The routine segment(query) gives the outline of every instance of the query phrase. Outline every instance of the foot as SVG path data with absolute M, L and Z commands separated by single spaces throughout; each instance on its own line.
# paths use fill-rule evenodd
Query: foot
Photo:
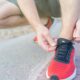
M 74 52 L 75 54 L 74 49 L 72 42 L 68 40 L 61 38 L 59 38 L 57 42 L 58 45 L 57 46 L 55 53 L 54 60 L 53 58 L 48 68 L 47 72 L 46 76 L 47 74 L 47 78 L 50 78 L 50 80 L 73 80 L 71 79 L 75 78 L 76 74 L 76 69 L 74 61 Z

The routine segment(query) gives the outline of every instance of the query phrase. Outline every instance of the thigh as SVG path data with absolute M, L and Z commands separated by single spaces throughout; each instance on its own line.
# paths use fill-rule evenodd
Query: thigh
M 43 16 L 47 16 L 60 17 L 60 7 L 59 0 L 35 0 L 39 14 Z
M 0 19 L 7 18 L 5 17 L 16 15 L 20 15 L 20 11 L 18 7 L 14 4 L 11 3 L 7 1 L 4 1 L 0 6 Z

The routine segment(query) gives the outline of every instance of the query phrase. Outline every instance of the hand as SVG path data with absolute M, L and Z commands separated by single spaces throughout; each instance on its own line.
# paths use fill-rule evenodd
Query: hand
M 49 33 L 49 30 L 44 26 L 39 27 L 36 31 L 37 31 L 37 40 L 38 38 L 37 42 L 43 49 L 49 52 L 54 51 L 56 47 L 57 39 L 55 39 L 53 40 Z
M 78 20 L 76 24 L 76 29 L 75 27 L 73 35 L 74 41 L 79 42 L 80 42 L 80 20 Z
M 74 40 L 74 41 L 79 42 L 80 42 L 80 32 L 77 28 L 76 30 L 75 28 L 73 36 Z

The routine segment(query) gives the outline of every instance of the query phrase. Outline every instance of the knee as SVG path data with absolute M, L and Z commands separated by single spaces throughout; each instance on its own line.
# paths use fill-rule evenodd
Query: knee
M 0 14 L 0 20 L 3 20 L 5 18 L 4 15 Z
M 8 15 L 6 11 L 6 13 L 2 12 L 0 14 L 0 20 L 2 20 L 8 17 L 10 16 Z

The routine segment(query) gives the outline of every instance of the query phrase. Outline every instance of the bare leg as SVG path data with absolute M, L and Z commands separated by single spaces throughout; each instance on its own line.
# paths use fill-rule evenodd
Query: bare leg
M 26 20 L 24 16 L 22 17 L 20 16 L 20 12 L 19 8 L 15 5 L 7 1 L 3 1 L 0 5 L 0 28 L 8 28 L 6 27 L 16 26 L 22 24 L 28 24 L 27 18 Z M 42 20 L 43 24 L 46 24 L 47 20 L 47 18 L 43 19 Z
M 19 25 L 28 24 L 27 20 L 23 17 L 17 16 L 10 16 L 12 17 L 8 17 L 4 19 L 1 19 L 0 22 L 0 28 L 4 28 L 17 26 Z
M 27 23 L 27 20 L 25 18 L 20 16 L 20 11 L 17 6 L 7 1 L 3 2 L 2 2 L 0 6 L 0 27 L 4 27 L 17 25 L 20 24 Z
M 61 7 L 62 13 L 62 26 L 63 24 L 62 30 L 60 36 L 61 38 L 65 38 L 71 40 L 72 40 L 73 36 L 73 32 L 74 28 L 76 25 L 77 19 L 78 21 L 78 17 L 79 13 L 78 15 L 79 5 L 78 7 L 79 3 L 79 0 L 65 0 L 67 1 L 63 0 L 60 0 Z
M 0 6 L 0 20 L 3 19 L 7 18 L 7 17 L 16 15 L 20 15 L 20 12 L 19 8 L 15 5 L 7 1 L 5 1 L 1 3 Z
M 12 16 L 8 17 L 4 19 L 0 20 L 0 28 L 6 28 L 11 27 L 15 27 L 19 25 L 25 25 L 23 24 L 29 25 L 28 20 L 27 22 L 26 18 L 19 16 Z M 44 18 L 40 20 L 43 22 L 41 23 L 46 24 L 47 22 L 47 18 Z

